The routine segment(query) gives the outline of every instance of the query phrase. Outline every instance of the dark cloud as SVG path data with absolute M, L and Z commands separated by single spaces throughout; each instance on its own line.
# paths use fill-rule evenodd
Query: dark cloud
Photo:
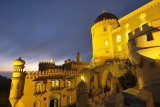
M 90 30 L 96 17 L 101 14 L 104 9 L 108 12 L 112 12 L 119 18 L 125 15 L 141 6 L 152 0 L 86 0 L 62 0 L 64 1 L 56 0 L 58 1 L 52 0 L 26 0 L 28 1 L 22 0 L 0 0 L 0 15 L 1 13 L 0 22 L 0 60 L 10 64 L 10 62 L 22 55 L 27 62 L 37 63 L 42 60 L 47 60 L 53 58 L 58 61 L 70 58 L 75 60 L 77 51 L 80 50 L 82 57 L 82 61 L 90 61 L 92 57 L 92 46 L 91 35 Z M 5 66 L 2 62 L 0 67 Z M 13 66 L 9 65 L 7 66 Z

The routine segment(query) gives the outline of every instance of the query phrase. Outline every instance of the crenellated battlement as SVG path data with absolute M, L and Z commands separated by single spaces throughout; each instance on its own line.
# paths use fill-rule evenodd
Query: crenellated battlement
M 147 10 L 156 6 L 160 3 L 160 0 L 156 0 L 152 1 L 147 4 L 132 12 L 118 20 L 119 23 L 122 23 L 127 21 L 128 20 L 129 20 L 135 16 L 137 16 L 145 11 L 147 11 Z
M 147 23 L 143 25 L 142 26 L 141 28 L 139 27 L 133 31 L 129 33 L 128 32 L 129 40 L 130 40 L 134 38 L 142 35 L 149 31 L 154 30 L 152 29 L 157 29 L 153 27 L 148 25 L 148 23 Z
M 58 75 L 56 76 L 60 75 L 63 76 L 72 75 L 76 75 L 74 76 L 79 75 L 78 71 L 75 69 L 65 70 L 67 69 L 49 69 L 46 71 L 28 71 L 26 77 L 26 79 L 34 79 L 40 77 L 45 77 Z
M 43 62 L 39 62 L 39 64 L 56 64 L 53 62 L 45 62 L 41 61 Z
M 115 19 L 107 19 L 103 20 L 94 24 L 91 29 L 92 30 L 97 27 L 105 24 L 110 24 L 108 25 L 114 24 L 118 24 L 115 22 L 119 22 Z

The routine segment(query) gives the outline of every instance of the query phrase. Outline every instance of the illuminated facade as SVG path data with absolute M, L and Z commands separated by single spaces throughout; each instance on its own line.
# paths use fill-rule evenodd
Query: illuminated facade
M 160 53 L 159 48 L 160 44 L 159 43 L 160 39 L 159 34 L 160 36 L 160 1 L 158 0 L 154 0 L 134 11 L 123 17 L 119 19 L 114 15 L 112 13 L 108 13 L 104 11 L 100 16 L 98 16 L 94 23 L 94 24 L 91 29 L 93 49 L 93 55 L 92 59 L 96 66 L 103 66 L 106 62 L 106 60 L 112 60 L 114 61 L 118 59 L 125 59 L 129 58 L 134 66 L 137 70 L 136 71 L 139 87 L 147 90 L 151 92 L 152 92 L 154 99 L 155 102 L 160 103 L 160 93 L 158 92 L 160 85 L 160 74 L 159 70 L 160 68 L 159 61 L 159 57 Z M 117 66 L 113 65 L 113 69 L 111 70 L 110 71 L 115 78 L 116 76 L 114 74 L 116 67 Z M 102 71 L 101 70 L 103 76 L 106 73 Z M 103 84 L 104 79 L 101 83 Z
M 76 103 L 76 88 L 81 79 L 82 78 L 80 74 L 84 68 L 85 69 L 90 68 L 90 63 L 82 62 L 81 61 L 81 57 L 79 52 L 78 50 L 77 57 L 77 61 L 72 61 L 69 59 L 64 61 L 64 64 L 60 66 L 57 65 L 56 66 L 52 58 L 51 62 L 40 62 L 39 65 L 39 71 L 34 72 L 34 71 L 23 72 L 24 64 L 25 66 L 25 61 L 20 58 L 14 61 L 14 67 L 13 65 L 14 71 L 12 77 L 12 82 L 9 99 L 12 106 L 15 107 L 54 107 L 67 106 L 72 105 Z
M 117 78 L 123 75 L 128 71 L 121 69 L 119 69 L 119 65 L 124 65 L 129 57 L 135 68 L 138 68 L 136 72 L 139 86 L 139 88 L 147 89 L 153 93 L 154 101 L 160 104 L 159 89 L 154 84 L 160 83 L 160 75 L 159 70 L 160 65 L 159 61 L 160 57 L 159 45 L 160 37 L 159 38 L 160 33 L 159 29 L 160 25 L 160 0 L 153 0 L 147 4 L 119 19 L 113 14 L 105 11 L 101 15 L 97 17 L 91 29 L 92 39 L 93 53 L 92 62 L 90 63 L 81 62 L 80 54 L 78 51 L 77 57 L 77 61 L 65 60 L 63 65 L 61 66 L 56 65 L 52 59 L 51 62 L 39 62 L 39 71 L 33 72 L 23 72 L 23 70 L 25 63 L 21 58 L 14 61 L 14 73 L 13 71 L 11 90 L 9 99 L 13 107 L 54 107 L 67 106 L 77 103 L 77 107 L 83 105 L 87 105 L 86 99 L 88 99 L 89 104 L 103 104 L 104 99 L 112 96 L 112 95 L 122 91 L 120 82 Z M 93 97 L 89 99 L 86 96 L 84 101 L 80 98 L 87 95 L 87 89 Z M 105 93 L 106 84 L 111 90 Z M 149 85 L 155 88 L 150 89 Z M 83 95 L 79 95 L 79 93 L 83 93 Z M 82 79 L 85 83 L 81 82 Z M 133 70 L 135 74 L 135 69 L 133 69 Z M 149 71 L 153 71 L 152 73 Z
M 147 4 L 134 11 L 127 15 L 119 19 L 113 14 L 112 13 L 108 13 L 105 11 L 99 16 L 97 18 L 94 23 L 94 24 L 91 29 L 92 39 L 93 52 L 93 56 L 92 60 L 94 60 L 97 64 L 95 65 L 100 65 L 105 63 L 106 59 L 115 59 L 120 58 L 124 59 L 128 58 L 128 53 L 129 53 L 128 49 L 128 45 L 127 45 L 129 37 L 128 38 L 128 33 L 140 27 L 146 23 L 148 23 L 150 26 L 152 21 L 159 18 L 160 16 L 160 14 L 158 14 L 159 8 L 159 0 L 154 0 Z

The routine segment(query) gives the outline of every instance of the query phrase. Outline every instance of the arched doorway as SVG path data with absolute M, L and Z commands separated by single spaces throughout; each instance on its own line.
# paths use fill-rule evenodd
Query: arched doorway
M 58 107 L 58 99 L 52 99 L 54 100 L 50 100 L 50 107 Z
M 48 107 L 61 107 L 61 93 L 52 93 L 49 97 L 50 101 L 48 102 L 50 106 Z

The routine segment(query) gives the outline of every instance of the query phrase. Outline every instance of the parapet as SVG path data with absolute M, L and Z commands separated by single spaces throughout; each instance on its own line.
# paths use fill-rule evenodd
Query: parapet
M 129 39 L 130 40 L 137 37 L 142 35 L 149 31 L 156 29 L 156 28 L 153 27 L 148 25 L 148 23 L 147 23 L 143 25 L 142 24 L 142 28 L 139 27 L 132 32 L 128 33 Z
M 49 69 L 45 71 L 28 71 L 27 76 L 26 74 L 26 79 L 34 79 L 40 77 L 48 77 L 57 75 L 58 76 L 59 75 L 64 76 L 71 75 L 75 76 L 80 74 L 78 73 L 77 69 L 69 69 L 71 70 L 60 69 L 56 68 L 58 69 Z
M 115 24 L 119 22 L 115 19 L 106 19 L 104 20 L 103 20 L 94 24 L 91 28 L 91 30 L 92 30 L 97 27 L 105 24 L 105 23 L 111 25 L 111 24 Z
M 39 62 L 39 64 L 56 64 L 53 62 L 45 62 L 41 61 L 43 62 Z
M 148 11 L 146 10 L 150 9 L 155 6 L 159 4 L 160 2 L 160 0 L 156 0 L 152 1 L 148 3 L 134 11 L 125 16 L 118 20 L 119 23 L 122 23 L 127 21 L 128 20 L 129 20 L 135 16 L 136 16 L 144 12 L 144 11 Z

